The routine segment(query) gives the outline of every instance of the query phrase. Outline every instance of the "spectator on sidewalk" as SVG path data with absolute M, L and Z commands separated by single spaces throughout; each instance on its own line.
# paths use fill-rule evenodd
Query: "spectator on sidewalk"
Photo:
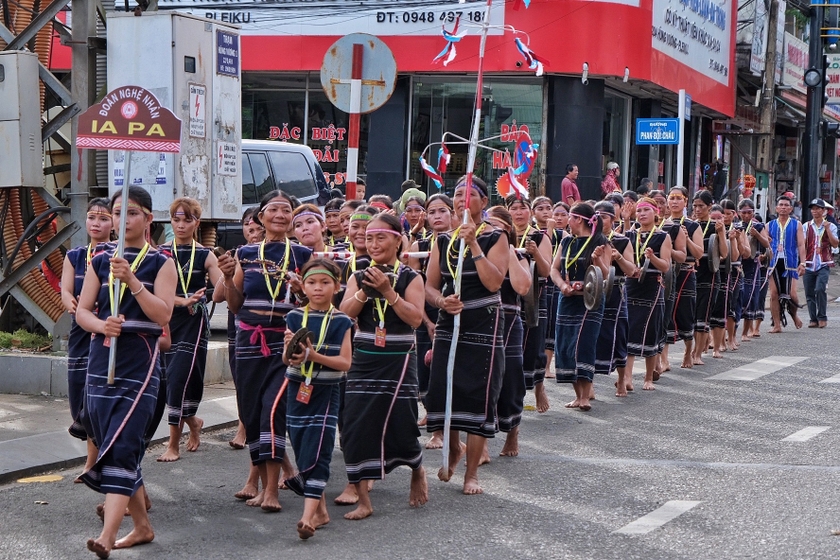
M 576 180 L 579 174 L 578 166 L 574 164 L 567 164 L 566 169 L 567 173 L 561 184 L 561 201 L 571 206 L 582 199 L 576 184 Z

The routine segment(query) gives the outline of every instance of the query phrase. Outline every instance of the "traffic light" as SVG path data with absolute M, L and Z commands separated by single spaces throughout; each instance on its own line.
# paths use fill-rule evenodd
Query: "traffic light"
M 823 137 L 825 138 L 840 138 L 840 123 L 822 121 Z

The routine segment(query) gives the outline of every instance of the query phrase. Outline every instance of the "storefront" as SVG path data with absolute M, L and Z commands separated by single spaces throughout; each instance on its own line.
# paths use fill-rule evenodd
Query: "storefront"
M 734 114 L 734 0 L 532 0 L 527 10 L 523 2 L 492 1 L 490 34 L 487 42 L 480 136 L 500 152 L 478 151 L 476 174 L 493 182 L 508 168 L 517 133 L 525 129 L 540 147 L 537 168 L 530 178 L 532 190 L 557 196 L 567 163 L 579 165 L 579 184 L 583 197 L 599 198 L 601 180 L 610 160 L 619 164 L 622 188 L 634 188 L 642 176 L 664 185 L 689 183 L 696 175 L 695 152 L 712 150 L 709 120 Z M 266 4 L 231 0 L 222 7 L 197 0 L 159 0 L 160 9 L 175 9 L 242 25 L 243 136 L 305 143 L 312 147 L 334 186 L 343 188 L 349 116 L 333 107 L 321 88 L 319 72 L 325 52 L 341 36 L 355 32 L 374 33 L 388 45 L 396 60 L 399 75 L 394 93 L 384 106 L 362 118 L 359 174 L 368 182 L 368 192 L 398 193 L 400 184 L 408 177 L 431 189 L 417 161 L 428 144 L 439 142 L 444 131 L 467 139 L 473 112 L 480 24 L 486 1 L 328 0 L 285 0 Z M 686 89 L 693 98 L 693 120 L 686 123 L 685 168 L 682 178 L 676 176 L 676 147 L 651 148 L 633 145 L 635 118 L 676 115 L 677 90 Z M 456 19 L 465 35 L 457 44 L 457 56 L 446 66 L 432 62 L 445 44 L 440 28 L 453 29 Z M 449 189 L 466 169 L 466 145 L 448 141 L 452 159 L 444 181 Z M 547 62 L 544 75 L 539 77 L 523 63 L 513 37 L 518 37 Z

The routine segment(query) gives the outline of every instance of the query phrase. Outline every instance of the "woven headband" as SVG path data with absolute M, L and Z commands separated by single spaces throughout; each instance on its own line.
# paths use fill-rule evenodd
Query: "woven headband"
M 364 213 L 360 213 L 358 214 L 353 214 L 350 219 L 352 221 L 357 220 L 370 221 L 373 217 L 372 215 Z
M 306 272 L 306 273 L 303 277 L 303 282 L 309 277 L 316 274 L 323 274 L 331 277 L 334 281 L 338 281 L 336 277 L 332 272 L 327 269 L 323 268 L 313 268 Z
M 391 234 L 402 237 L 402 234 L 392 229 L 384 228 L 369 228 L 366 230 L 366 234 L 377 233 L 387 233 Z
M 598 218 L 602 212 L 596 211 L 592 217 L 586 217 L 582 215 L 575 213 L 570 212 L 568 216 L 573 216 L 578 218 L 583 221 L 589 224 L 590 227 L 594 227 L 597 223 Z
M 645 207 L 649 207 L 653 209 L 656 214 L 659 214 L 659 210 L 657 206 L 648 202 L 641 202 L 637 204 L 637 209 Z
M 193 214 L 189 213 L 189 214 L 181 210 L 177 210 L 172 216 L 173 217 L 180 216 L 192 218 L 194 220 L 199 220 L 199 218 Z
M 136 209 L 142 211 L 145 215 L 150 215 L 153 213 L 144 207 L 136 203 L 129 201 L 128 206 L 129 209 Z M 122 204 L 114 205 L 113 211 L 115 214 L 117 210 L 122 208 Z
M 319 221 L 324 222 L 324 217 L 320 213 L 309 211 L 304 211 L 295 215 L 292 221 L 295 222 L 298 218 L 308 216 L 312 216 L 316 217 Z

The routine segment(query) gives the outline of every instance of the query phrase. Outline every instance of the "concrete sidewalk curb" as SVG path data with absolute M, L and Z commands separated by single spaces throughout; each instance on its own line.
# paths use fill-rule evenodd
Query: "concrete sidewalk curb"
M 6 484 L 22 477 L 30 476 L 48 471 L 83 465 L 86 457 L 86 443 L 69 436 L 67 430 L 41 434 L 0 442 L 0 484 Z M 235 396 L 228 396 L 201 402 L 199 414 L 204 421 L 204 431 L 235 427 L 238 421 L 237 409 Z M 164 418 L 154 435 L 152 445 L 168 440 L 169 428 Z

